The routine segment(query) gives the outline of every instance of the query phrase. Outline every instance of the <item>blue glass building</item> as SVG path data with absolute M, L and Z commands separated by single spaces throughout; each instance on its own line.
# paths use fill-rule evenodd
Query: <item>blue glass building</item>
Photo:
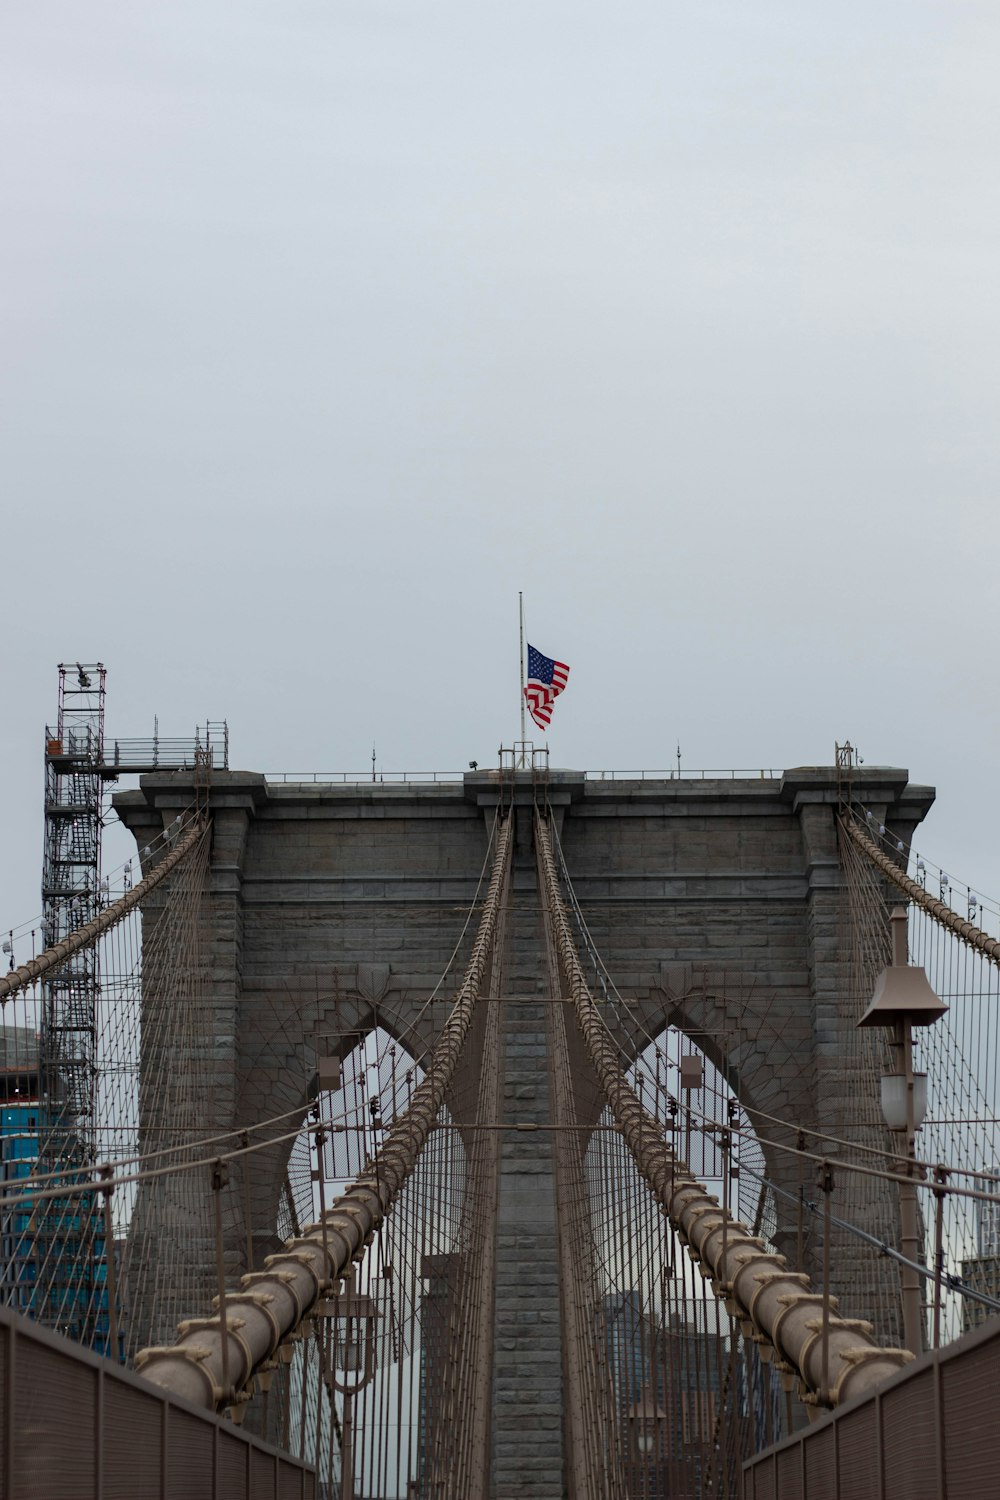
M 107 1278 L 107 1251 L 101 1202 L 93 1192 L 44 1199 L 30 1196 L 32 1175 L 68 1167 L 67 1181 L 86 1183 L 92 1180 L 72 1142 L 61 1141 L 58 1154 L 49 1150 L 58 1122 L 40 1090 L 38 1037 L 30 1028 L 0 1027 L 0 1175 L 6 1200 L 23 1192 L 24 1198 L 0 1209 L 0 1296 L 6 1305 L 106 1355 L 110 1353 Z M 73 1169 L 74 1160 L 81 1163 L 78 1177 Z

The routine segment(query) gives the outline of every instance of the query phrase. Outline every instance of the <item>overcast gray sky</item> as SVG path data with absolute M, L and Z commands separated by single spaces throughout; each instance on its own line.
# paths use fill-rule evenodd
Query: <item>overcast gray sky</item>
M 555 763 L 580 767 L 664 767 L 680 741 L 686 766 L 830 764 L 837 738 L 940 789 L 922 845 L 952 872 L 1000 895 L 996 779 L 1000 9 L 961 0 L 696 0 L 593 4 L 582 0 L 269 0 L 8 0 L 0 15 L 0 399 L 5 641 L 0 747 L 6 780 L 0 923 L 23 920 L 39 907 L 43 723 L 54 715 L 57 661 L 102 659 L 109 667 L 109 727 L 117 734 L 185 733 L 207 717 L 230 719 L 234 766 L 255 769 L 355 769 L 376 753 L 387 771 L 487 764 L 517 730 L 517 589 L 524 589 L 531 641 L 573 667 L 549 737 Z

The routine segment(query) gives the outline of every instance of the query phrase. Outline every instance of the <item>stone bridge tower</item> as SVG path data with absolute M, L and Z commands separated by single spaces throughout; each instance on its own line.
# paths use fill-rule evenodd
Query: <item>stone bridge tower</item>
M 807 767 L 752 779 L 592 780 L 575 771 L 552 771 L 546 786 L 574 886 L 595 942 L 622 995 L 634 1003 L 623 1044 L 633 1052 L 674 1023 L 723 1068 L 761 1136 L 780 1134 L 769 1115 L 843 1135 L 855 1104 L 857 998 L 850 994 L 850 944 L 837 833 L 838 785 L 835 769 Z M 209 898 L 212 1127 L 221 1131 L 308 1106 L 316 1090 L 316 1037 L 332 1038 L 345 1056 L 364 1033 L 380 1025 L 410 1051 L 425 1049 L 449 1011 L 449 988 L 430 1009 L 423 1006 L 456 948 L 455 977 L 466 962 L 460 935 L 479 883 L 501 787 L 496 773 L 477 771 L 452 784 L 278 784 L 252 773 L 215 772 L 209 793 L 213 827 Z M 558 1314 L 515 1339 L 519 1381 L 494 1434 L 496 1495 L 518 1494 L 514 1479 L 504 1480 L 506 1444 L 511 1444 L 511 1475 L 524 1456 L 525 1415 L 559 1396 Z M 499 1234 L 523 1246 L 551 1222 L 552 1185 L 545 1138 L 531 1134 L 503 1147 Z M 520 1000 L 546 991 L 540 924 L 532 925 L 531 776 L 524 776 L 513 793 L 518 819 L 514 880 L 515 944 L 510 967 Z M 505 1107 L 509 1119 L 545 1118 L 547 1096 L 540 1023 L 531 1009 L 504 1019 Z M 908 842 L 933 801 L 932 789 L 910 785 L 904 770 L 867 768 L 854 772 L 853 793 L 893 834 Z M 114 806 L 142 848 L 196 798 L 190 773 L 147 775 L 138 790 L 117 794 Z M 257 1256 L 271 1250 L 285 1159 L 279 1149 L 255 1177 L 253 1217 Z M 535 1473 L 559 1462 L 560 1422 L 554 1418 L 550 1435 L 539 1434 Z M 497 1388 L 503 1384 L 502 1325 L 514 1305 L 502 1283 L 497 1289 Z M 795 1186 L 788 1158 L 765 1153 L 772 1180 Z M 558 1286 L 538 1285 L 540 1302 L 558 1305 Z M 779 1242 L 793 1250 L 779 1210 Z M 532 983 L 532 942 L 539 944 Z

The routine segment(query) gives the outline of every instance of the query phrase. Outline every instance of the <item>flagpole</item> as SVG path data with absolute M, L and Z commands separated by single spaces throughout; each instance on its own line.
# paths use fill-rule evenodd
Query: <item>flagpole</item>
M 523 592 L 519 591 L 519 618 L 520 640 L 520 690 L 519 694 L 520 714 L 521 752 L 523 757 L 524 752 L 523 748 L 526 737 L 525 724 L 525 699 L 524 695 L 525 679 L 525 658 L 524 635 L 523 602 Z

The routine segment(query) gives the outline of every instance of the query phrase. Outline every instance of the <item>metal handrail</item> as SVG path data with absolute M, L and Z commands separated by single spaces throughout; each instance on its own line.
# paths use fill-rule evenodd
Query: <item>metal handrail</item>
M 375 776 L 368 770 L 363 772 L 347 771 L 320 772 L 316 771 L 285 772 L 264 771 L 265 780 L 281 784 L 410 784 L 461 783 L 466 773 L 461 771 L 379 771 Z M 582 774 L 586 781 L 619 780 L 662 781 L 679 780 L 779 780 L 783 774 L 782 770 L 771 768 L 679 769 L 675 767 L 663 769 L 619 770 L 584 770 Z M 482 765 L 483 770 L 496 769 Z
M 459 771 L 431 771 L 421 772 L 379 771 L 375 777 L 369 769 L 367 772 L 340 771 L 334 772 L 277 772 L 267 771 L 263 773 L 266 781 L 284 784 L 316 784 L 369 785 L 382 783 L 391 784 L 429 784 L 444 783 L 461 784 L 466 773 Z
M 780 780 L 784 773 L 782 769 L 768 768 L 711 768 L 701 769 L 672 767 L 664 769 L 628 769 L 584 770 L 585 780 L 654 780 L 659 781 L 682 780 Z
M 228 729 L 211 726 L 206 730 L 196 730 L 194 736 L 104 739 L 103 745 L 93 736 L 82 736 L 74 731 L 60 739 L 50 728 L 46 730 L 46 753 L 48 761 L 59 766 L 76 762 L 78 767 L 101 773 L 114 772 L 126 773 L 153 770 L 194 769 L 201 755 L 209 751 L 217 769 L 228 769 Z

